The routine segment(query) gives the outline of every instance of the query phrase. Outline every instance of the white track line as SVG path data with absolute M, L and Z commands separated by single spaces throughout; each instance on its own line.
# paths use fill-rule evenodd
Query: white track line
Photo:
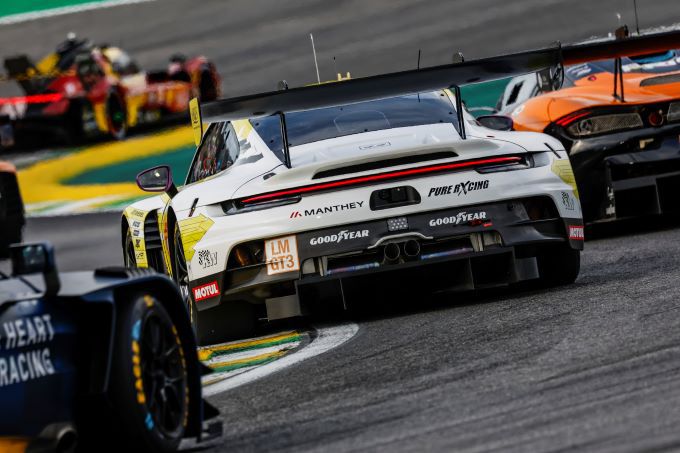
M 342 325 L 316 328 L 317 336 L 310 344 L 299 351 L 287 355 L 282 358 L 227 379 L 208 386 L 204 388 L 203 393 L 206 397 L 224 392 L 264 377 L 307 359 L 321 354 L 341 345 L 353 337 L 358 331 L 358 325 L 354 323 L 340 324 Z
M 106 8 L 123 5 L 155 1 L 157 0 L 106 0 L 98 2 L 93 2 L 44 10 L 25 13 L 14 14 L 0 18 L 0 25 L 7 25 L 30 21 L 45 18 L 74 13 L 91 10 Z

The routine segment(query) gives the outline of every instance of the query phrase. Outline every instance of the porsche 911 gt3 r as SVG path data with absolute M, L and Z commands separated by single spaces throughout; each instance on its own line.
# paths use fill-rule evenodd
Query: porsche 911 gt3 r
M 176 189 L 167 166 L 159 166 L 139 174 L 137 183 L 146 190 L 166 193 L 127 207 L 122 220 L 123 245 L 128 266 L 151 266 L 169 273 L 184 290 L 201 343 L 210 342 L 245 333 L 257 318 L 257 307 L 268 320 L 299 316 L 316 304 L 345 306 L 347 299 L 370 285 L 416 284 L 426 290 L 473 290 L 535 280 L 551 285 L 573 282 L 577 278 L 584 237 L 580 206 L 568 157 L 559 141 L 541 133 L 493 131 L 479 125 L 461 104 L 458 90 L 439 89 L 472 78 L 503 77 L 506 71 L 520 72 L 558 63 L 559 49 L 548 49 L 504 57 L 280 91 L 214 102 L 203 106 L 204 121 L 211 123 L 203 134 L 195 105 L 192 121 L 201 139 L 184 187 Z

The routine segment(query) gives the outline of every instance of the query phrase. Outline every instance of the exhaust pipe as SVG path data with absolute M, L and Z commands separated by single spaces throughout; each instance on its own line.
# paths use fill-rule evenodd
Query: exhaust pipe
M 388 263 L 392 263 L 396 262 L 399 258 L 401 254 L 401 250 L 398 244 L 394 243 L 387 243 L 384 248 L 384 262 Z
M 420 243 L 413 239 L 408 239 L 403 245 L 403 251 L 406 258 L 412 260 L 418 258 L 420 254 L 421 250 Z

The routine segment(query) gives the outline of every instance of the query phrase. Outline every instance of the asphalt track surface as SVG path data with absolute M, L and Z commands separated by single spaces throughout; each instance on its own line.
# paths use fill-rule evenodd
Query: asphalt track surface
M 412 300 L 412 310 L 398 309 L 358 317 L 359 334 L 339 348 L 237 389 L 210 398 L 225 416 L 225 436 L 207 448 L 212 451 L 358 451 L 655 451 L 680 450 L 680 260 L 680 228 L 678 223 L 649 225 L 644 222 L 610 228 L 600 238 L 586 242 L 581 275 L 574 285 L 549 291 L 486 294 L 476 298 L 419 296 Z M 293 85 L 312 81 L 314 74 L 307 33 L 314 32 L 324 79 L 332 76 L 332 55 L 337 56 L 338 69 L 358 76 L 414 67 L 418 48 L 424 49 L 423 66 L 447 62 L 453 51 L 462 50 L 470 58 L 541 46 L 557 39 L 568 42 L 603 34 L 617 25 L 615 11 L 632 25 L 631 1 L 472 0 L 431 2 L 401 1 L 296 1 L 292 2 L 165 0 L 54 18 L 0 28 L 0 48 L 3 54 L 25 51 L 33 55 L 43 53 L 69 30 L 128 47 L 144 65 L 164 65 L 166 56 L 177 51 L 208 54 L 224 74 L 227 95 L 272 88 L 283 77 Z M 100 214 L 71 217 L 30 219 L 27 229 L 27 240 L 50 239 L 57 245 L 59 267 L 65 270 L 121 263 L 117 215 Z M 639 0 L 641 28 L 680 21 L 678 0 Z

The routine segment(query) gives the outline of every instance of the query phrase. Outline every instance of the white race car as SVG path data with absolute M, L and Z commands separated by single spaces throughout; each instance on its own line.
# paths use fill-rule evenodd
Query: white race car
M 127 266 L 153 267 L 174 277 L 184 292 L 201 344 L 246 334 L 258 318 L 272 320 L 302 315 L 315 304 L 345 306 L 347 298 L 369 287 L 417 286 L 428 292 L 438 290 L 473 290 L 533 280 L 550 285 L 572 283 L 578 275 L 584 238 L 580 205 L 568 157 L 559 141 L 541 133 L 505 132 L 481 126 L 462 106 L 457 85 L 538 70 L 559 62 L 559 49 L 546 49 L 514 55 L 216 101 L 202 106 L 203 119 L 194 103 L 192 121 L 200 141 L 184 187 L 174 187 L 169 167 L 159 166 L 140 173 L 137 183 L 145 190 L 165 193 L 127 207 L 122 220 L 122 237 Z M 211 123 L 203 134 L 202 122 Z

